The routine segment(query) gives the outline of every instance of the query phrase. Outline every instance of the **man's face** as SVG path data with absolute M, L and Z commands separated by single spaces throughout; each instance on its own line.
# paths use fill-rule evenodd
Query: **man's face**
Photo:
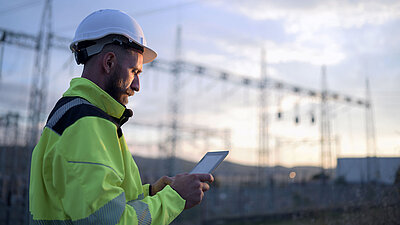
M 130 50 L 127 52 L 125 52 L 117 58 L 117 62 L 116 67 L 114 71 L 111 75 L 108 83 L 105 90 L 108 93 L 116 100 L 120 103 L 124 105 L 128 104 L 128 97 L 134 95 L 134 92 L 138 92 L 140 89 L 139 75 L 142 71 L 143 63 L 143 55 L 134 51 Z

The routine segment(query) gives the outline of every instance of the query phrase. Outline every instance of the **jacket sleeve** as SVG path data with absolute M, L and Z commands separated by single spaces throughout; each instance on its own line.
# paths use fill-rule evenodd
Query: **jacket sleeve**
M 120 186 L 124 181 L 125 174 L 123 157 L 118 140 L 115 126 L 105 119 L 94 117 L 80 119 L 65 130 L 58 144 L 47 158 L 52 160 L 45 165 L 51 164 L 51 179 L 67 217 L 71 219 L 73 224 L 168 224 L 183 211 L 185 201 L 169 185 L 154 196 L 148 196 L 148 185 L 140 186 L 140 189 L 147 188 L 146 190 L 137 190 L 142 193 L 136 200 L 126 202 L 124 189 Z

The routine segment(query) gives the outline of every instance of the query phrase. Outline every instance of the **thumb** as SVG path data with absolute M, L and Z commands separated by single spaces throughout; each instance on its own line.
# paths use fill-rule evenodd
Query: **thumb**
M 174 180 L 174 178 L 166 176 L 165 176 L 163 181 L 165 185 L 171 185 Z

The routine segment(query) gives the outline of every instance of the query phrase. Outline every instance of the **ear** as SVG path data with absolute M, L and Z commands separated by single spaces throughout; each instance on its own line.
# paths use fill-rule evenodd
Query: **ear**
M 116 55 L 112 52 L 109 52 L 105 53 L 102 59 L 102 67 L 106 74 L 110 74 L 112 72 L 116 65 Z

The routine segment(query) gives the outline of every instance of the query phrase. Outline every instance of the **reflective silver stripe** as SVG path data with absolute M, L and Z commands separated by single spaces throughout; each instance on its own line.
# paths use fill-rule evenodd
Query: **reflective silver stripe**
M 138 225 L 150 225 L 152 221 L 152 220 L 148 205 L 144 202 L 139 200 L 142 196 L 143 197 L 145 196 L 142 194 L 140 195 L 139 195 L 137 200 L 129 201 L 127 204 L 133 207 L 136 212 L 138 221 Z
M 34 220 L 32 214 L 30 217 L 30 224 L 33 225 L 96 225 L 100 224 L 109 225 L 113 225 L 118 223 L 125 209 L 126 202 L 125 196 L 124 192 L 103 206 L 95 212 L 86 218 L 73 221 L 71 220 Z
M 47 127 L 52 128 L 67 111 L 71 108 L 78 105 L 83 104 L 87 104 L 92 105 L 89 102 L 81 98 L 77 98 L 65 104 L 58 109 L 51 117 L 46 125 Z
M 144 193 L 143 193 L 139 195 L 138 194 L 137 200 L 141 200 L 144 199 Z

